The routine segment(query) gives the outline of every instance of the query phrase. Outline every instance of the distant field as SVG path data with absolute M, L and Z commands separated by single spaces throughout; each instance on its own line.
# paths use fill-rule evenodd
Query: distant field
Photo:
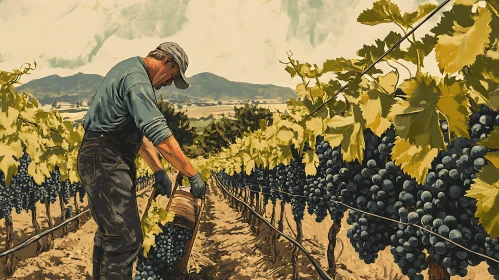
M 239 107 L 243 107 L 243 105 L 218 105 L 216 106 L 183 106 L 182 111 L 185 111 L 189 118 L 196 118 L 207 117 L 211 114 L 213 114 L 213 117 L 217 119 L 222 118 L 223 113 L 227 116 L 234 116 L 234 106 Z M 80 120 L 84 117 L 89 107 L 73 108 L 67 105 L 65 105 L 58 109 L 63 118 L 72 121 Z M 283 113 L 286 109 L 286 104 L 282 103 L 280 104 L 259 104 L 259 107 L 266 108 L 273 112 L 277 110 Z M 192 122 L 192 127 L 203 127 L 207 125 L 210 121 L 200 121 L 194 125 Z M 51 110 L 51 105 L 46 105 L 41 107 L 45 110 Z
M 223 113 L 227 116 L 233 116 L 234 112 L 234 106 L 239 107 L 244 107 L 240 105 L 220 105 L 218 106 L 200 106 L 202 107 L 195 106 L 183 107 L 182 110 L 183 111 L 187 110 L 187 115 L 191 118 L 197 118 L 206 117 L 212 114 L 216 118 L 221 118 Z M 284 112 L 286 108 L 286 104 L 259 104 L 259 107 L 266 108 L 273 112 L 277 110 Z

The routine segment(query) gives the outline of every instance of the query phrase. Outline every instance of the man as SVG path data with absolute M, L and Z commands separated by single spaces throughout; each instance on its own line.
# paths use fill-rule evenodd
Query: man
M 161 44 L 146 57 L 133 57 L 118 63 L 105 76 L 90 105 L 84 123 L 85 132 L 77 159 L 78 172 L 87 194 L 92 215 L 98 226 L 94 240 L 93 265 L 93 279 L 132 279 L 132 266 L 141 248 L 143 239 L 136 199 L 136 169 L 134 161 L 138 152 L 154 172 L 155 180 L 154 185 L 161 194 L 170 197 L 172 184 L 160 163 L 156 150 L 176 168 L 189 178 L 192 194 L 196 197 L 204 197 L 206 185 L 181 150 L 158 107 L 155 91 L 174 82 L 177 88 L 184 89 L 190 87 L 185 75 L 189 60 L 183 49 L 176 43 L 166 42 Z

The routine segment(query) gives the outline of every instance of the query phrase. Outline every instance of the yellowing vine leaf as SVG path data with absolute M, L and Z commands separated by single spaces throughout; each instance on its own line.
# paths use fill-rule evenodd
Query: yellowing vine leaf
M 422 146 L 416 146 L 408 142 L 407 140 L 398 137 L 395 141 L 391 156 L 396 164 L 401 166 L 402 170 L 406 173 L 415 178 L 418 183 L 423 184 L 426 178 L 428 171 L 431 167 L 432 160 L 438 155 L 438 149 L 432 148 L 428 145 Z
M 378 78 L 378 82 L 381 87 L 385 92 L 390 93 L 394 92 L 395 90 L 396 85 L 397 81 L 397 74 L 393 71 L 383 76 L 379 76 Z
M 454 26 L 454 36 L 445 35 L 445 34 L 438 36 L 438 42 L 436 46 L 436 57 L 438 62 L 439 68 L 448 73 L 454 73 L 460 71 L 463 67 L 474 63 L 478 55 L 483 54 L 490 41 L 489 36 L 492 30 L 490 24 L 492 17 L 491 13 L 485 8 L 480 9 L 479 15 L 473 26 L 464 28 L 456 24 Z
M 14 157 L 19 158 L 23 155 L 23 150 L 20 142 L 15 143 L 11 143 L 8 145 L 0 142 L 0 170 L 4 172 L 5 178 L 5 184 L 8 185 L 10 184 L 13 177 L 18 171 L 18 167 L 19 163 Z
M 493 131 L 484 139 L 478 142 L 478 144 L 486 147 L 490 149 L 499 149 L 499 126 L 495 126 Z
M 255 160 L 252 159 L 248 161 L 245 166 L 245 171 L 247 175 L 250 175 L 255 167 Z
M 387 118 L 391 105 L 395 104 L 395 100 L 392 95 L 385 94 L 381 92 L 376 90 L 372 90 L 366 94 L 362 95 L 360 104 L 362 111 L 362 115 L 366 122 L 366 127 L 371 129 L 376 135 L 381 136 L 391 125 L 391 121 Z
M 345 117 L 337 116 L 334 117 L 325 121 L 326 128 L 324 134 L 325 140 L 329 142 L 332 147 L 335 147 L 341 144 L 341 148 L 344 161 L 350 162 L 357 159 L 360 163 L 363 161 L 365 145 L 363 132 L 366 127 L 366 123 L 362 115 L 362 111 L 358 105 L 352 103 L 351 108 L 350 115 Z
M 299 98 L 304 98 L 308 97 L 309 93 L 307 90 L 305 85 L 303 84 L 299 84 L 296 86 L 296 90 L 295 90 Z
M 161 225 L 169 222 L 173 222 L 175 215 L 175 213 L 171 211 L 167 212 L 163 206 L 159 199 L 151 200 L 151 204 L 147 214 L 141 221 L 141 225 L 142 231 L 144 238 L 142 245 L 144 249 L 143 252 L 143 256 L 147 257 L 148 254 L 151 247 L 155 247 L 155 236 L 162 233 Z
M 463 81 L 457 81 L 453 78 L 449 79 L 446 78 L 439 86 L 441 93 L 437 106 L 440 111 L 447 117 L 449 129 L 459 137 L 464 137 L 469 138 L 468 128 L 469 116 L 470 114 L 469 109 L 469 101 L 467 95 L 467 90 L 465 89 L 465 85 Z
M 466 196 L 477 200 L 477 209 L 475 215 L 478 219 L 491 238 L 495 238 L 499 237 L 499 213 L 497 210 L 497 205 L 499 205 L 499 169 L 492 165 L 485 165 L 479 173 L 473 184 L 471 185 L 471 189 L 466 192 Z
M 319 159 L 317 155 L 314 150 L 309 150 L 304 153 L 304 155 L 302 161 L 305 165 L 305 171 L 306 175 L 316 175 L 317 170 L 316 167 L 317 167 L 319 163 Z
M 432 148 L 437 148 L 441 149 L 445 148 L 443 137 L 440 127 L 437 111 L 437 105 L 439 101 L 440 93 L 435 81 L 429 76 L 418 75 L 417 77 L 405 81 L 400 87 L 407 95 L 407 100 L 400 100 L 391 107 L 391 111 L 388 117 L 394 118 L 394 124 L 398 135 L 416 146 L 425 146 L 429 145 Z
M 470 6 L 474 4 L 480 0 L 454 0 L 454 4 L 456 4 Z

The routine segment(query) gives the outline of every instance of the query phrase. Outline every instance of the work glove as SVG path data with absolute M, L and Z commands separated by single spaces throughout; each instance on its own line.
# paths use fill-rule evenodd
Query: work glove
M 166 195 L 169 199 L 170 198 L 172 189 L 172 183 L 167 174 L 165 170 L 161 170 L 154 173 L 155 181 L 155 182 L 152 187 L 155 187 L 157 192 L 164 196 Z
M 197 198 L 201 198 L 204 197 L 206 190 L 206 185 L 204 181 L 202 179 L 200 174 L 196 173 L 193 177 L 188 177 L 188 179 L 190 183 L 190 192 L 193 196 Z

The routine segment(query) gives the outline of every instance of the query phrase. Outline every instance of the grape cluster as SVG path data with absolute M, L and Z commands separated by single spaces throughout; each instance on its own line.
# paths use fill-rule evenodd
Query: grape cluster
M 54 169 L 50 173 L 50 177 L 46 178 L 43 183 L 42 181 L 41 190 L 40 203 L 44 203 L 48 202 L 52 205 L 57 200 L 57 196 L 59 193 L 62 185 L 60 175 L 59 169 L 56 165 Z
M 64 204 L 68 204 L 70 200 L 70 198 L 74 196 L 75 195 L 77 191 L 76 186 L 77 185 L 72 183 L 68 180 L 64 180 L 66 181 L 62 181 L 61 184 L 60 192 L 59 194 L 62 199 L 64 203 Z
M 12 208 L 14 207 L 13 202 L 15 198 L 14 194 L 11 196 L 10 188 L 6 186 L 5 185 L 5 177 L 4 173 L 0 169 L 0 219 L 7 218 L 11 217 Z
M 65 219 L 70 219 L 72 216 L 72 206 L 68 205 L 70 206 L 65 207 L 64 210 L 64 215 Z
M 273 205 L 274 205 L 278 202 L 277 201 L 281 196 L 278 188 L 279 184 L 278 180 L 277 175 L 276 169 L 275 168 L 269 171 L 269 173 L 268 182 L 269 180 L 269 187 L 271 191 L 271 193 L 270 198 Z
M 287 166 L 281 163 L 276 168 L 277 181 L 278 185 L 277 185 L 280 195 L 280 200 L 286 203 L 290 203 L 290 197 L 287 193 L 289 188 L 286 184 L 287 182 Z
M 341 194 L 344 187 L 342 183 L 341 177 L 346 180 L 348 176 L 347 168 L 343 168 L 343 162 L 339 148 L 332 148 L 328 142 L 324 140 L 323 136 L 318 136 L 316 142 L 316 150 L 319 160 L 316 176 L 308 176 L 304 188 L 304 195 L 308 197 L 308 214 L 316 214 L 316 221 L 321 222 L 327 215 L 329 210 L 332 219 L 336 222 L 340 221 L 343 217 L 345 209 L 343 206 L 335 204 L 329 200 L 343 200 Z M 343 176 L 338 175 L 341 169 Z
M 177 264 L 183 256 L 186 250 L 186 242 L 192 238 L 193 231 L 171 223 L 166 223 L 165 225 L 161 226 L 163 233 L 156 235 L 155 240 L 156 246 L 151 248 L 148 254 L 148 258 L 144 257 L 142 251 L 139 255 L 137 263 L 137 273 L 134 277 L 133 280 L 148 279 L 163 279 L 162 275 L 169 273 L 175 272 Z
M 378 252 L 384 249 L 388 245 L 387 241 L 389 237 L 388 231 L 391 229 L 383 222 L 380 223 L 379 219 L 354 210 L 350 210 L 347 222 L 353 226 L 347 230 L 347 236 L 350 240 L 355 250 L 359 253 L 359 257 L 367 264 L 373 263 L 378 256 Z
M 270 198 L 271 188 L 269 182 L 270 173 L 268 169 L 264 169 L 263 171 L 262 178 L 263 179 L 261 187 L 262 187 L 263 199 L 263 204 L 265 208 Z
M 485 105 L 482 106 L 479 112 L 475 112 L 470 115 L 470 120 L 469 125 L 471 138 L 477 140 L 481 140 L 487 137 L 488 134 L 493 130 L 495 125 L 499 125 L 499 114 Z
M 82 203 L 84 202 L 84 198 L 86 194 L 86 191 L 82 185 L 81 182 L 76 182 L 75 185 L 76 191 L 77 191 L 79 195 L 79 199 Z
M 485 242 L 485 251 L 486 255 L 493 258 L 497 260 L 499 260 L 499 238 L 495 238 L 493 239 L 489 237 L 486 237 Z M 491 275 L 493 275 L 495 280 L 499 280 L 499 263 L 491 261 L 492 260 L 487 259 L 486 261 L 489 266 L 488 270 Z
M 288 190 L 287 191 L 293 195 L 291 198 L 291 207 L 293 216 L 295 221 L 299 221 L 303 220 L 306 202 L 306 198 L 303 197 L 304 193 L 304 188 L 306 181 L 305 167 L 301 160 L 292 157 L 290 164 L 286 169 L 286 182 L 285 184 Z

